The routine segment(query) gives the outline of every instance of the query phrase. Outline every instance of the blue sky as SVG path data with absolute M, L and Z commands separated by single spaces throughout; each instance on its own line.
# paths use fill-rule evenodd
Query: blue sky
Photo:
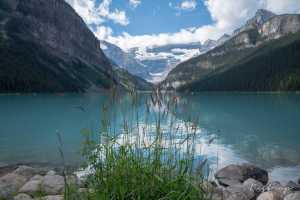
M 121 26 L 112 21 L 108 21 L 103 24 L 110 27 L 114 30 L 114 34 L 116 35 L 120 34 L 125 31 L 133 35 L 150 34 L 148 33 L 156 34 L 164 32 L 170 32 L 168 33 L 176 32 L 183 28 L 196 27 L 212 23 L 212 20 L 210 16 L 208 11 L 204 5 L 202 1 L 199 1 L 195 9 L 187 9 L 187 10 L 176 8 L 180 3 L 180 0 L 171 1 L 164 0 L 144 0 L 138 7 L 134 8 L 127 1 L 123 0 L 114 0 L 111 5 L 112 10 L 117 9 L 122 9 L 126 10 L 127 17 L 129 18 L 130 22 L 127 26 Z M 172 3 L 172 6 L 169 5 L 170 1 Z
M 161 46 L 169 44 L 184 44 L 194 42 L 203 42 L 209 39 L 217 39 L 225 33 L 231 34 L 233 30 L 239 27 L 243 24 L 250 18 L 254 16 L 256 11 L 261 8 L 269 10 L 277 14 L 288 13 L 300 13 L 300 5 L 299 0 L 66 0 L 84 20 L 97 37 L 101 40 L 106 40 L 119 46 L 125 50 L 134 47 L 146 48 L 154 46 Z

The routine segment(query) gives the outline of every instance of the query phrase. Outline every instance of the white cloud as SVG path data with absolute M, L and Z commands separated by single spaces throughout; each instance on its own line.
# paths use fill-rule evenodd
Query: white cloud
M 117 9 L 113 10 L 115 11 L 110 11 L 110 6 L 112 2 L 112 0 L 103 0 L 102 2 L 97 9 L 96 9 L 100 16 L 104 17 L 122 25 L 127 25 L 129 24 L 129 20 L 127 19 L 125 11 L 121 11 Z
M 112 21 L 121 25 L 125 26 L 129 24 L 129 20 L 126 15 L 125 11 L 122 11 L 118 9 L 116 9 L 113 11 L 110 10 L 110 6 L 112 2 L 112 0 L 102 0 L 102 2 L 98 5 L 96 0 L 66 0 L 76 11 L 84 20 L 88 25 L 98 25 L 102 24 L 105 20 L 112 20 Z
M 193 10 L 197 7 L 197 3 L 196 0 L 185 0 L 181 2 L 178 8 L 182 9 L 183 10 Z
M 300 13 L 300 4 L 299 0 L 265 0 L 265 8 L 277 13 L 280 14 L 286 13 L 288 11 L 292 13 Z
M 299 0 L 238 0 L 240 1 L 232 0 L 221 1 L 219 0 L 206 0 L 204 3 L 208 10 L 214 22 L 212 24 L 199 27 L 195 27 L 190 29 L 183 29 L 175 33 L 162 33 L 158 34 L 136 35 L 136 36 L 125 33 L 116 37 L 108 37 L 109 41 L 118 45 L 124 49 L 128 49 L 134 47 L 145 47 L 160 46 L 170 44 L 197 42 L 203 42 L 209 39 L 217 39 L 225 33 L 229 33 L 240 26 L 255 14 L 256 10 L 260 8 L 268 9 L 276 13 L 300 13 L 300 7 Z M 172 2 L 168 5 L 172 6 Z
M 66 2 L 70 4 L 75 10 L 83 19 L 88 25 L 93 24 L 98 25 L 104 22 L 104 19 L 97 13 L 96 2 L 95 0 L 66 0 Z
M 130 5 L 134 8 L 138 7 L 141 3 L 141 0 L 129 0 Z
M 110 27 L 100 26 L 99 27 L 98 26 L 94 32 L 94 33 L 98 38 L 98 39 L 102 40 L 106 40 L 111 36 L 113 32 L 111 28 Z
M 228 0 L 224 1 L 218 0 L 205 0 L 204 4 L 209 12 L 213 20 L 214 23 L 198 27 L 193 27 L 189 29 L 183 29 L 177 32 L 173 33 L 148 34 L 142 35 L 132 35 L 125 32 L 117 36 L 112 36 L 113 32 L 110 28 L 101 26 L 101 23 L 106 20 L 111 20 L 122 25 L 127 25 L 129 22 L 124 11 L 116 10 L 110 12 L 110 6 L 113 0 L 103 0 L 99 6 L 96 5 L 96 0 L 67 0 L 84 19 L 89 24 L 95 24 L 100 27 L 95 30 L 95 34 L 101 39 L 105 39 L 119 46 L 125 50 L 134 47 L 145 47 L 160 46 L 170 44 L 197 42 L 203 42 L 209 39 L 216 39 L 225 33 L 229 33 L 240 26 L 247 21 L 250 17 L 254 16 L 257 9 L 262 8 L 268 9 L 278 14 L 285 13 L 300 13 L 300 5 L 299 0 Z M 179 4 L 186 8 L 189 7 L 188 4 L 183 4 L 186 0 Z M 169 7 L 173 7 L 172 3 L 169 3 Z M 188 0 L 187 1 L 192 2 L 192 0 Z

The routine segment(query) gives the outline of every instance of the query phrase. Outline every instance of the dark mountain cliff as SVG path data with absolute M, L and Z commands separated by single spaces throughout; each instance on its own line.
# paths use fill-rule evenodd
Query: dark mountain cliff
M 84 22 L 68 4 L 63 0 L 0 0 L 0 92 L 82 92 L 91 90 L 108 89 L 115 85 L 123 85 L 118 82 L 118 73 L 114 72 L 110 63 L 100 48 L 99 41 L 88 28 Z

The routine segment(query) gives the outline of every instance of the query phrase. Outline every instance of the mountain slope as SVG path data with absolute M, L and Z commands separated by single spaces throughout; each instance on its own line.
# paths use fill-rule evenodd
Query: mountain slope
M 117 46 L 106 41 L 101 41 L 101 48 L 106 56 L 121 68 L 122 68 L 126 70 L 130 73 L 134 75 L 138 76 L 142 78 L 147 79 L 150 77 L 148 70 L 146 66 L 140 62 L 132 55 L 123 51 L 122 49 Z
M 99 42 L 80 17 L 76 13 L 64 0 L 0 0 L 0 92 L 75 92 L 96 91 L 100 89 L 109 89 L 116 85 L 124 86 L 126 83 L 120 81 L 119 75 L 136 78 L 126 73 L 114 72 L 110 62 L 106 57 L 100 48 Z M 139 83 L 138 81 L 130 80 L 134 83 Z
M 78 92 L 82 92 L 92 88 L 96 89 L 101 88 L 107 89 L 116 83 L 112 73 L 112 69 L 108 61 L 100 49 L 99 42 L 83 21 L 68 4 L 61 0 L 44 0 L 40 1 L 30 0 L 26 1 L 16 0 L 1 0 L 0 20 L 1 25 L 0 30 L 1 35 L 0 58 L 0 92 L 63 92 L 67 91 Z
M 224 90 L 247 91 L 263 91 L 286 90 L 300 90 L 300 76 L 299 72 L 300 68 L 299 62 L 300 54 L 300 15 L 278 15 L 270 18 L 263 23 L 248 29 L 248 28 L 234 36 L 228 41 L 205 54 L 178 65 L 175 69 L 171 71 L 167 78 L 161 85 L 165 88 L 174 88 L 181 91 L 199 91 Z

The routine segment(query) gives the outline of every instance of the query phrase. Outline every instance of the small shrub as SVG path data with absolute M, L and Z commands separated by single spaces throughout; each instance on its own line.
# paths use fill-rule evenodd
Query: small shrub
M 103 116 L 99 138 L 99 142 L 95 140 L 92 133 L 86 129 L 82 132 L 85 138 L 82 151 L 86 161 L 90 174 L 87 178 L 86 183 L 88 190 L 84 198 L 91 200 L 99 200 L 114 199 L 118 200 L 133 199 L 147 200 L 160 199 L 181 199 L 198 200 L 207 199 L 204 193 L 199 186 L 203 179 L 201 174 L 201 170 L 194 170 L 194 160 L 193 141 L 195 138 L 196 129 L 187 126 L 187 133 L 182 136 L 180 141 L 175 140 L 176 128 L 171 126 L 175 125 L 170 121 L 169 131 L 164 131 L 161 126 L 162 121 L 170 118 L 166 117 L 173 111 L 168 105 L 175 105 L 175 102 L 167 103 L 168 110 L 162 109 L 163 100 L 158 92 L 151 95 L 146 103 L 151 107 L 155 107 L 159 110 L 155 115 L 155 127 L 150 129 L 136 132 L 130 127 L 128 122 L 124 121 L 124 125 L 122 137 L 110 133 L 111 127 L 107 116 L 109 106 L 103 106 Z M 137 95 L 133 94 L 133 106 L 132 111 L 136 113 L 138 123 L 140 114 L 135 108 Z M 76 199 L 76 195 L 67 195 L 68 199 Z M 149 114 L 149 108 L 144 112 Z M 141 129 L 137 122 L 137 129 Z M 165 138 L 168 138 L 167 143 Z

